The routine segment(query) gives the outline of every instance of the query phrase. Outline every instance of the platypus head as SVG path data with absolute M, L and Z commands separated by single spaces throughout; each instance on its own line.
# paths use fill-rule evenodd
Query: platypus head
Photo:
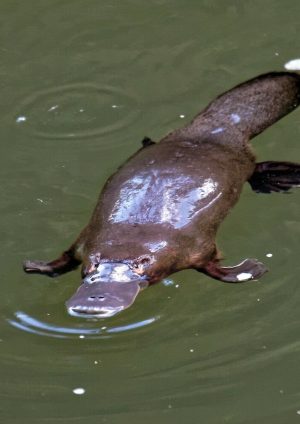
M 82 317 L 110 317 L 131 306 L 140 290 L 148 286 L 148 284 L 145 278 L 135 273 L 127 263 L 117 263 L 107 262 L 98 264 L 96 270 L 86 275 L 77 291 L 65 304 L 70 315 Z

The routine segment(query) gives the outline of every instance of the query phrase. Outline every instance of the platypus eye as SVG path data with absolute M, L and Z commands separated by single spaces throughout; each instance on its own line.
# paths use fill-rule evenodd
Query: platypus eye
M 140 260 L 140 264 L 143 265 L 145 265 L 150 263 L 150 258 L 146 257 L 144 257 Z
M 141 256 L 134 261 L 130 267 L 132 268 L 130 269 L 140 270 L 138 271 L 143 271 L 145 266 L 149 265 L 151 262 L 151 258 L 147 256 Z

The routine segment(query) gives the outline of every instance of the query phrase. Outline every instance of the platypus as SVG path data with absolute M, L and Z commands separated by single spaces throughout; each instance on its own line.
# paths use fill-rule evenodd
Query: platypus
M 226 92 L 215 99 L 187 125 L 168 134 L 157 143 L 146 137 L 141 148 L 120 167 L 107 181 L 102 191 L 89 223 L 69 249 L 63 252 L 59 258 L 50 262 L 24 261 L 25 272 L 45 274 L 53 277 L 70 271 L 82 264 L 82 282 L 77 291 L 65 304 L 70 315 L 88 317 L 109 317 L 132 305 L 138 293 L 143 289 L 180 270 L 194 269 L 222 282 L 237 283 L 259 279 L 267 270 L 264 264 L 255 259 L 246 259 L 237 265 L 228 268 L 221 265 L 221 255 L 216 245 L 216 234 L 220 224 L 238 200 L 244 183 L 248 182 L 254 191 L 260 193 L 283 192 L 300 185 L 300 164 L 289 162 L 277 162 L 273 161 L 257 163 L 250 144 L 251 139 L 297 107 L 300 102 L 300 77 L 297 73 L 281 72 L 271 72 L 257 77 L 241 84 Z

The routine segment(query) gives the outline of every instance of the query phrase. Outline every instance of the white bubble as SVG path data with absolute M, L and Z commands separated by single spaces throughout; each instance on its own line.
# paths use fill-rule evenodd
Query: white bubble
M 58 108 L 60 106 L 57 105 L 55 105 L 51 107 L 47 110 L 50 112 Z
M 179 116 L 181 119 L 185 118 L 185 116 L 186 115 L 182 114 Z
M 266 257 L 270 257 L 269 258 L 273 256 L 273 254 L 272 253 L 268 253 L 267 252 Z
M 26 116 L 20 116 L 16 118 L 16 122 L 18 123 L 25 122 L 27 120 Z
M 294 59 L 292 60 L 291 60 L 284 65 L 285 69 L 290 70 L 295 70 L 293 71 L 300 70 L 300 59 Z
M 190 349 L 190 352 L 193 353 L 194 351 L 194 349 Z
M 83 395 L 85 393 L 85 389 L 80 387 L 73 389 L 73 393 L 77 395 Z

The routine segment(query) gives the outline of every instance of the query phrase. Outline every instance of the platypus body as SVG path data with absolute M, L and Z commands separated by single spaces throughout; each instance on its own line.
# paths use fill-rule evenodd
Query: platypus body
M 172 132 L 156 143 L 148 138 L 143 139 L 143 147 L 124 164 L 105 184 L 91 219 L 72 246 L 57 259 L 50 262 L 39 262 L 25 261 L 24 266 L 25 272 L 34 272 L 54 276 L 67 272 L 82 264 L 82 283 L 72 298 L 66 304 L 70 315 L 104 317 L 111 316 L 132 304 L 140 290 L 177 271 L 192 268 L 224 282 L 236 283 L 257 279 L 267 271 L 266 267 L 255 259 L 247 259 L 234 267 L 222 267 L 215 240 L 218 227 L 238 199 L 245 182 L 249 182 L 254 191 L 264 193 L 286 191 L 300 184 L 300 164 L 285 162 L 268 162 L 256 163 L 249 141 L 300 104 L 300 76 L 293 73 L 275 72 L 259 76 L 238 86 L 218 97 L 186 126 Z

